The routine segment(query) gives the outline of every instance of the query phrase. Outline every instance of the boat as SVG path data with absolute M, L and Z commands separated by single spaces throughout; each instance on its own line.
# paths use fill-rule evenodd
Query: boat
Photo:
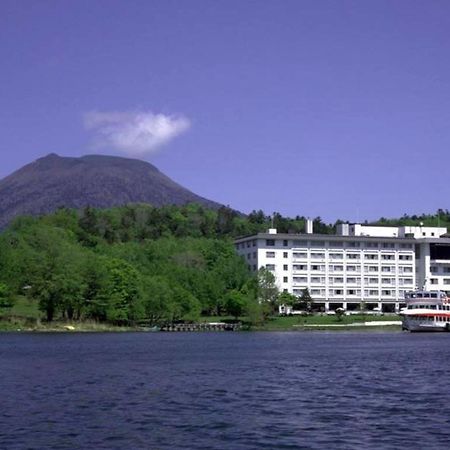
M 445 292 L 437 291 L 416 290 L 405 293 L 405 299 L 406 307 L 399 312 L 402 316 L 402 329 L 413 332 L 418 331 L 450 331 L 450 301 Z

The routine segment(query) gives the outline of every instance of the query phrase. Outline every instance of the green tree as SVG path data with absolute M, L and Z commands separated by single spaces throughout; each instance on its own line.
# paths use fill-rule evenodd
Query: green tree
M 125 261 L 118 259 L 112 259 L 107 262 L 106 268 L 108 272 L 110 283 L 110 302 L 108 306 L 107 318 L 113 322 L 118 323 L 128 323 L 137 319 L 141 318 L 142 314 L 140 301 L 140 285 L 141 281 L 139 272 L 131 265 Z
M 281 294 L 280 292 L 278 299 L 278 303 L 281 305 L 285 305 L 293 307 L 297 302 L 298 301 L 296 296 L 287 292 L 282 292 Z
M 227 313 L 233 316 L 237 320 L 239 316 L 242 316 L 245 312 L 247 307 L 248 299 L 242 292 L 234 290 L 230 292 L 226 295 L 225 302 L 225 309 Z
M 298 300 L 298 303 L 299 309 L 306 311 L 310 313 L 312 310 L 313 300 L 311 296 L 308 288 L 304 288 L 306 289 L 303 289 L 301 294 Z
M 10 290 L 6 284 L 2 283 L 0 283 L 0 308 L 9 308 L 13 306 L 14 302 L 13 302 Z
M 275 278 L 274 274 L 269 270 L 261 266 L 257 274 L 258 292 L 257 298 L 266 310 L 266 315 L 273 314 L 277 313 L 278 303 L 278 297 L 279 291 L 276 285 Z

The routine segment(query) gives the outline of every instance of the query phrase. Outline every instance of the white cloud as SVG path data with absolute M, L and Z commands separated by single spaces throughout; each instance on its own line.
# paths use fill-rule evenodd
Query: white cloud
M 93 131 L 94 135 L 94 145 L 97 147 L 105 147 L 119 151 L 131 156 L 144 156 L 155 152 L 158 148 L 167 143 L 177 136 L 188 130 L 191 125 L 190 120 L 183 116 L 172 116 L 161 114 L 155 114 L 149 111 L 129 112 L 98 112 L 94 111 L 84 114 L 84 122 L 86 129 Z

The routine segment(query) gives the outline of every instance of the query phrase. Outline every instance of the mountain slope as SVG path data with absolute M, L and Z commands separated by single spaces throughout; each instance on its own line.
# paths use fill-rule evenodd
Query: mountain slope
M 111 156 L 91 155 L 78 158 L 66 157 L 51 154 L 23 167 L 0 181 L 0 228 L 4 228 L 14 217 L 21 215 L 35 215 L 49 213 L 60 207 L 79 208 L 90 206 L 103 208 L 133 203 L 147 203 L 157 206 L 195 202 L 211 208 L 218 208 L 222 205 L 201 197 L 184 188 L 159 171 L 154 165 L 138 160 Z

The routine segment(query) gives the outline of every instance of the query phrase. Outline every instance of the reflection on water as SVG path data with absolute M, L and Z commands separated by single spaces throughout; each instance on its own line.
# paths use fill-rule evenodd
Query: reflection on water
M 89 448 L 110 449 L 325 449 L 448 448 L 450 440 L 450 392 L 447 379 L 450 367 L 450 334 L 368 333 L 318 333 L 207 333 L 53 334 L 0 334 L 0 449 L 85 449 Z

